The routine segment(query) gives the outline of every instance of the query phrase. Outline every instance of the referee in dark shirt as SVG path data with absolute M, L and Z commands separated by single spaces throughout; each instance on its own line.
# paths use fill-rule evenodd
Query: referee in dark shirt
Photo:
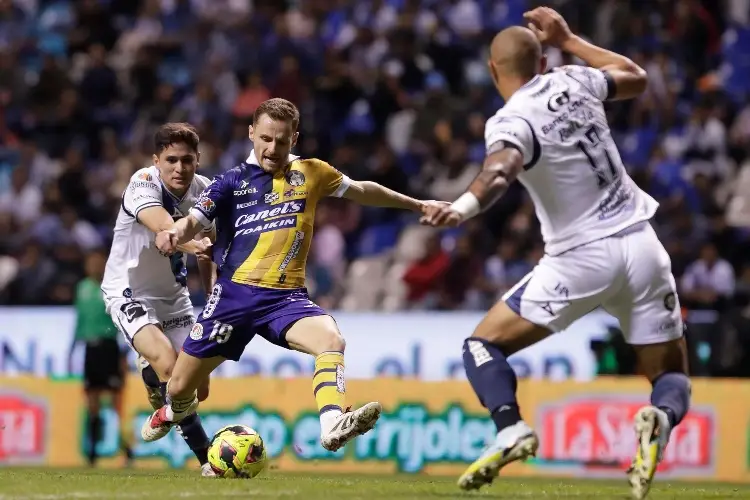
M 100 416 L 100 407 L 102 396 L 109 395 L 120 418 L 121 427 L 125 421 L 122 411 L 122 398 L 125 374 L 127 373 L 126 358 L 117 341 L 117 330 L 106 311 L 102 293 L 100 288 L 106 262 L 106 255 L 98 250 L 87 255 L 85 263 L 86 277 L 78 285 L 76 290 L 75 305 L 77 317 L 74 342 L 85 342 L 84 373 L 84 386 L 87 402 L 87 418 L 88 444 L 87 455 L 90 465 L 96 465 L 96 444 L 101 439 L 102 423 Z M 129 463 L 132 457 L 130 446 L 121 432 L 121 447 Z

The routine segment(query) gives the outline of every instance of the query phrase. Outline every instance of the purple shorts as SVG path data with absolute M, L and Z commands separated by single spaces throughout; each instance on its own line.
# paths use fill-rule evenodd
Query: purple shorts
M 324 310 L 311 301 L 306 288 L 286 289 L 274 289 L 235 283 L 228 279 L 219 278 L 216 283 L 201 314 L 183 345 L 182 350 L 198 359 L 219 356 L 236 361 L 240 359 L 245 347 L 256 334 L 277 345 L 289 349 L 285 336 L 288 329 L 297 321 L 303 318 L 328 314 Z

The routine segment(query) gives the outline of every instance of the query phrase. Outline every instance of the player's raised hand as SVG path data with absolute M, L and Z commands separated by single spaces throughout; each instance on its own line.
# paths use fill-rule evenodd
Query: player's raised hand
M 451 204 L 447 202 L 437 201 L 424 202 L 422 209 L 423 215 L 420 219 L 420 224 L 436 227 L 457 227 L 463 220 L 460 214 L 451 209 Z
M 528 22 L 528 28 L 532 30 L 542 44 L 561 48 L 573 35 L 565 19 L 556 11 L 548 7 L 539 7 L 524 13 L 524 17 Z
M 173 230 L 165 230 L 158 233 L 155 238 L 155 243 L 158 250 L 164 255 L 171 255 L 176 251 L 178 243 L 178 238 L 176 232 Z

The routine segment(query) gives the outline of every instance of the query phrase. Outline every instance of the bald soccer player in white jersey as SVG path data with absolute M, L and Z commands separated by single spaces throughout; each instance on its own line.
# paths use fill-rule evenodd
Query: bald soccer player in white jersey
M 516 398 L 517 379 L 506 358 L 562 329 L 599 306 L 618 318 L 626 339 L 634 348 L 642 371 L 652 384 L 651 405 L 641 408 L 634 417 L 638 446 L 628 475 L 634 498 L 645 498 L 671 432 L 688 411 L 690 396 L 686 349 L 681 316 L 670 259 L 649 223 L 659 204 L 636 186 L 625 170 L 607 122 L 603 101 L 638 97 L 647 87 L 647 73 L 628 58 L 595 46 L 572 34 L 562 17 L 550 8 L 539 8 L 525 14 L 530 28 L 512 27 L 500 32 L 493 41 L 489 66 L 495 86 L 507 104 L 486 122 L 486 158 L 483 170 L 460 198 L 448 207 L 431 207 L 422 222 L 434 226 L 455 226 L 491 206 L 517 177 L 533 199 L 545 243 L 545 254 L 536 267 L 496 304 L 464 344 L 463 357 L 468 380 L 498 427 L 496 441 L 460 476 L 459 487 L 471 490 L 491 482 L 503 466 L 535 454 L 539 444 L 538 435 L 522 419 Z M 565 66 L 546 73 L 542 44 L 555 46 L 585 61 L 590 66 Z
M 205 290 L 211 291 L 215 277 L 214 266 L 204 252 L 210 245 L 211 228 L 180 248 L 178 252 L 169 257 L 160 253 L 154 242 L 156 233 L 171 226 L 174 221 L 186 215 L 210 181 L 195 173 L 199 162 L 199 136 L 193 127 L 185 123 L 169 123 L 160 127 L 154 137 L 154 165 L 137 171 L 132 177 L 123 195 L 102 285 L 107 311 L 128 343 L 139 355 L 139 367 L 151 404 L 156 410 L 165 404 L 166 382 L 170 377 L 179 352 L 195 321 L 195 317 L 187 286 L 186 252 L 199 255 L 199 269 Z M 177 429 L 199 460 L 203 476 L 215 476 L 207 459 L 208 439 L 197 414 L 180 423 Z M 197 396 L 203 401 L 208 395 L 208 380 L 204 380 Z

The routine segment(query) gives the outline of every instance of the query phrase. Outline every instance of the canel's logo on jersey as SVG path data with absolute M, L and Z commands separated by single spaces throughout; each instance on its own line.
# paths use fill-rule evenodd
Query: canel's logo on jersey
M 233 192 L 234 196 L 243 196 L 249 194 L 253 194 L 258 192 L 256 187 L 252 186 L 244 179 L 240 184 L 239 189 Z
M 284 203 L 272 209 L 266 209 L 253 213 L 243 214 L 238 217 L 235 223 L 235 227 L 239 227 L 257 222 L 264 221 L 273 217 L 296 214 L 304 211 L 306 200 L 299 200 Z

